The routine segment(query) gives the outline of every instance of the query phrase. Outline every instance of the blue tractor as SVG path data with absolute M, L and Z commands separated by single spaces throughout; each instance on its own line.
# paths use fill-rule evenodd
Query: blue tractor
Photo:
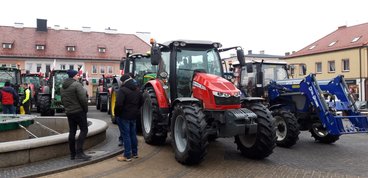
M 332 143 L 338 140 L 341 134 L 366 133 L 368 130 L 368 120 L 367 116 L 361 114 L 357 108 L 355 99 L 349 91 L 344 79 L 342 75 L 338 76 L 331 80 L 317 81 L 315 74 L 311 74 L 302 79 L 289 79 L 288 70 L 290 68 L 285 62 L 267 61 L 257 61 L 247 62 L 245 66 L 235 66 L 235 73 L 237 84 L 246 96 L 260 97 L 264 99 L 275 120 L 276 124 L 277 145 L 283 147 L 290 147 L 296 144 L 300 131 L 310 131 L 315 140 L 324 143 Z
M 360 113 L 356 105 L 356 101 L 349 91 L 343 76 L 340 75 L 330 80 L 317 81 L 315 74 L 310 74 L 303 79 L 286 80 L 272 81 L 268 88 L 270 107 L 277 107 L 283 110 L 288 110 L 295 114 L 296 118 L 298 119 L 299 129 L 302 130 L 309 130 L 314 138 L 318 141 L 324 143 L 332 143 L 338 140 L 342 134 L 367 133 L 368 131 L 368 117 Z

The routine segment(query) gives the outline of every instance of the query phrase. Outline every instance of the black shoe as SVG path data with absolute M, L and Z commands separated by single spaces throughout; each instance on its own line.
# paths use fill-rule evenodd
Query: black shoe
M 124 146 L 123 142 L 121 142 L 117 145 L 120 147 Z
M 91 156 L 86 155 L 83 153 L 79 154 L 77 154 L 75 158 L 75 159 L 84 161 L 88 161 L 91 157 Z

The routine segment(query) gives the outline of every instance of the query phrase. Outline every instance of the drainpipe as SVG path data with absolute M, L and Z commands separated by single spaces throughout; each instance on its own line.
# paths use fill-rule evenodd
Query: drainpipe
M 362 67 L 361 62 L 362 64 L 361 49 L 363 48 L 359 48 L 359 59 L 360 73 L 360 79 L 359 84 L 360 82 L 359 93 L 359 97 L 361 102 L 363 98 L 362 97 L 362 92 L 363 94 L 362 89 L 363 89 L 362 82 L 362 70 L 361 65 Z

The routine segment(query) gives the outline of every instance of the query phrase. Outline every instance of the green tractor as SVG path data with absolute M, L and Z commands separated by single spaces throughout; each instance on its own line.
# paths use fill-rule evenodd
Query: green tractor
M 157 68 L 157 66 L 155 66 L 151 65 L 151 63 L 150 54 L 136 53 L 132 54 L 128 54 L 127 56 L 129 57 L 122 59 L 120 64 L 121 74 L 128 73 L 132 74 L 132 75 L 138 83 L 140 87 L 141 86 L 142 86 L 148 81 L 156 78 Z M 109 90 L 109 109 L 108 111 L 110 115 L 111 113 L 111 121 L 116 124 L 114 111 L 116 98 L 116 93 L 121 85 L 120 77 L 116 77 L 114 78 L 113 79 L 112 86 Z M 137 126 L 137 128 L 141 128 L 139 127 Z
M 20 69 L 16 68 L 8 67 L 0 67 L 0 91 L 4 86 L 6 81 L 9 81 L 11 85 L 15 90 L 16 91 L 18 91 L 19 97 L 20 99 L 24 95 L 23 90 L 20 86 L 21 82 L 22 84 L 21 77 L 21 73 Z M 16 112 L 19 113 L 19 106 L 17 105 L 16 108 Z M 0 103 L 0 112 L 2 112 L 2 108 Z M 19 104 L 20 101 L 19 101 L 14 104 L 18 104 Z M 1 104 L 1 100 L 0 102 Z
M 49 78 L 47 82 L 47 85 L 43 86 L 41 92 L 40 91 L 39 96 L 40 110 L 41 116 L 53 116 L 55 115 L 55 111 L 61 113 L 59 112 L 64 112 L 64 106 L 62 105 L 61 98 L 61 93 L 60 93 L 62 85 L 64 79 L 68 78 L 67 70 L 53 70 L 51 73 Z

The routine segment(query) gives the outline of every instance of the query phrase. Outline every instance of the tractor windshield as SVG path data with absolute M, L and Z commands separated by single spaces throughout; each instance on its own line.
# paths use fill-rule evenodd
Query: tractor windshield
M 0 70 L 0 82 L 2 82 L 11 81 L 9 82 L 13 84 L 17 83 L 16 76 L 17 78 L 16 73 L 16 71 Z
M 145 80 L 145 76 L 148 74 L 156 74 L 158 66 L 153 66 L 151 63 L 151 62 L 150 58 L 146 57 L 142 57 L 140 58 L 136 58 L 135 61 L 134 75 L 136 80 L 137 80 L 140 85 L 143 85 Z M 129 65 L 132 66 L 134 65 Z
M 190 96 L 191 85 L 191 81 L 195 70 L 200 70 L 210 74 L 213 74 L 218 76 L 222 76 L 221 69 L 221 63 L 216 50 L 214 49 L 194 50 L 186 49 L 182 49 L 177 51 L 176 69 L 177 77 L 178 97 L 185 97 Z
M 285 65 L 275 64 L 263 63 L 262 66 L 263 77 L 264 79 L 262 83 L 265 86 L 269 84 L 272 79 L 274 81 L 288 79 L 288 75 L 286 70 L 285 69 Z M 244 87 L 245 86 L 255 87 L 251 84 L 260 83 L 256 81 L 256 65 L 261 65 L 258 63 L 255 64 L 253 64 L 253 71 L 252 73 L 248 73 L 247 74 L 245 66 L 242 70 L 243 77 L 242 75 L 241 83 Z
M 34 86 L 38 88 L 39 86 L 40 88 L 40 78 L 37 76 L 27 76 L 22 79 L 24 79 L 23 83 L 33 84 Z
M 59 72 L 61 73 L 57 73 L 55 76 L 55 87 L 60 88 L 61 88 L 63 81 L 68 78 L 68 74 L 65 72 Z

